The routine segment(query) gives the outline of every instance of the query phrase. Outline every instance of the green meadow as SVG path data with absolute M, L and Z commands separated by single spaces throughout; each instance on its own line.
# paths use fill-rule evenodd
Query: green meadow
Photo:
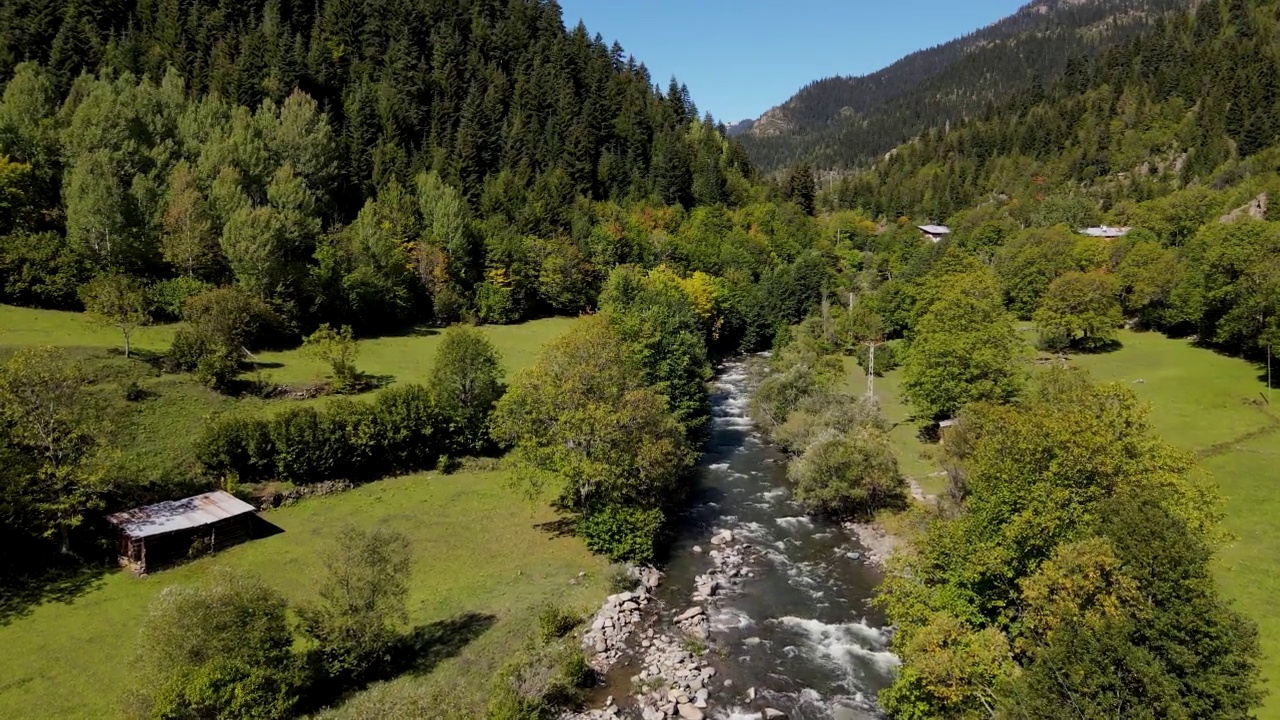
M 296 603 L 312 598 L 319 569 L 318 551 L 343 525 L 392 528 L 408 535 L 415 560 L 410 601 L 410 623 L 434 639 L 430 671 L 403 676 L 365 691 L 375 705 L 383 693 L 410 694 L 443 686 L 480 714 L 492 673 L 533 635 L 539 610 L 548 601 L 586 609 L 607 592 L 607 567 L 576 539 L 559 537 L 538 526 L 555 518 L 545 502 L 531 502 L 507 485 L 504 470 L 417 474 L 370 483 L 349 492 L 317 498 L 263 513 L 264 519 L 283 531 L 181 566 L 138 578 L 116 571 L 92 577 L 62 598 L 25 606 L 0 604 L 0 717 L 99 718 L 119 716 L 137 635 L 149 602 L 167 585 L 195 582 L 220 565 L 260 576 Z M 159 484 L 189 475 L 194 466 L 191 442 L 212 413 L 224 412 L 269 412 L 301 401 L 226 397 L 202 387 L 185 374 L 164 374 L 149 361 L 168 348 L 174 326 L 143 327 L 134 337 L 135 358 L 124 359 L 120 334 L 77 314 L 0 306 L 0 357 L 23 347 L 54 345 L 81 361 L 119 453 L 119 467 L 136 479 Z M 442 335 L 433 328 L 418 328 L 399 336 L 361 340 L 358 366 L 387 384 L 425 382 Z M 573 319 L 554 318 L 510 326 L 480 328 L 499 350 L 508 376 L 534 363 L 542 346 L 568 329 Z M 310 383 L 324 375 L 319 364 L 300 350 L 261 354 L 259 371 L 271 381 L 292 386 Z M 125 402 L 122 389 L 133 381 L 147 391 L 143 401 Z
M 549 601 L 586 610 L 607 593 L 607 565 L 587 552 L 578 539 L 554 536 L 537 526 L 555 518 L 545 503 L 531 504 L 505 485 L 505 472 L 412 475 L 375 482 L 341 494 L 309 499 L 293 506 L 264 512 L 261 517 L 284 531 L 184 565 L 140 578 L 121 572 L 108 573 L 68 602 L 48 602 L 0 624 L 0 718 L 103 718 L 119 716 L 122 693 L 128 686 L 136 639 L 149 603 L 165 586 L 195 582 L 218 566 L 255 574 L 297 603 L 312 598 L 320 568 L 317 553 L 339 528 L 348 524 L 364 528 L 385 527 L 405 533 L 412 543 L 414 562 L 409 603 L 410 622 L 437 636 L 439 661 L 428 673 L 404 676 L 388 684 L 447 688 L 481 713 L 491 674 L 535 632 L 538 611 Z M 569 584 L 582 571 L 588 575 Z

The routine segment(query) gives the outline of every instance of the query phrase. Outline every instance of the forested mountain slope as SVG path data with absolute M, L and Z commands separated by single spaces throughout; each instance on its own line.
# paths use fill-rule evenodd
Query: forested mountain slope
M 410 169 L 434 169 L 459 182 L 466 197 L 478 200 L 489 177 L 507 169 L 519 186 L 557 169 L 572 190 L 597 198 L 647 192 L 663 166 L 672 131 L 692 119 L 687 91 L 673 85 L 667 97 L 656 95 L 646 68 L 580 27 L 566 33 L 557 4 L 540 2 L 401 0 L 379 3 L 254 0 L 245 3 L 216 0 L 87 3 L 79 0 L 18 0 L 0 9 L 0 76 L 8 79 L 22 60 L 38 61 L 47 68 L 56 96 L 66 95 L 81 72 L 128 73 L 158 82 L 171 70 L 185 79 L 188 93 L 215 96 L 230 104 L 256 108 L 264 99 L 280 104 L 297 88 L 311 97 L 328 116 L 337 140 L 337 202 L 342 209 L 358 208 L 359 196 Z M 672 201 L 688 201 L 687 191 L 671 191 Z M 655 166 L 651 151 L 655 142 L 663 145 Z
M 1148 28 L 1166 11 L 1188 5 L 1187 0 L 1037 0 L 997 23 L 947 43 L 912 54 L 875 73 L 857 77 L 832 77 L 813 82 L 754 122 L 740 137 L 756 166 L 768 171 L 803 159 L 822 169 L 860 166 L 920 132 L 980 112 L 988 103 L 999 102 L 1015 91 L 1058 78 L 1074 57 L 1091 56 Z
M 894 217 L 905 214 L 943 218 L 987 199 L 1039 202 L 1055 193 L 1076 190 L 1093 201 L 1096 212 L 1117 209 L 1121 221 L 1127 201 L 1146 201 L 1192 185 L 1209 185 L 1218 191 L 1274 169 L 1267 159 L 1280 131 L 1280 36 L 1277 32 L 1277 3 L 1252 0 L 1207 0 L 1193 13 L 1181 11 L 1164 18 L 1155 29 L 1104 53 L 1093 62 L 1075 67 L 1046 91 L 1035 88 L 1019 94 L 976 119 L 942 130 L 937 128 L 898 148 L 867 172 L 849 177 L 838 189 L 843 203 Z
M 183 282 L 171 315 L 200 283 L 244 285 L 304 327 L 323 321 L 350 323 L 360 330 L 477 312 L 484 321 L 508 322 L 532 315 L 586 308 L 613 263 L 649 261 L 617 222 L 608 238 L 591 234 L 604 213 L 623 214 L 617 204 L 641 202 L 680 209 L 746 199 L 747 162 L 738 144 L 727 142 L 709 119 L 697 119 L 686 89 L 672 81 L 665 94 L 653 85 L 645 67 L 580 26 L 566 30 L 557 4 L 527 0 L 397 0 L 376 3 L 284 0 L 90 3 L 75 0 L 20 1 L 0 8 L 0 75 L 8 82 L 0 115 L 0 151 L 10 160 L 4 180 L 12 195 L 0 222 L 0 296 L 12 303 L 76 308 L 79 287 L 99 273 L 122 273 L 147 284 Z

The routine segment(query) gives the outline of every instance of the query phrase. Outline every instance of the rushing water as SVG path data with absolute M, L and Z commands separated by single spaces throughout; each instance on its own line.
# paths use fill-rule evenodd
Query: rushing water
M 695 576 L 712 567 L 707 554 L 694 552 L 695 544 L 710 551 L 709 539 L 714 529 L 729 528 L 758 553 L 741 585 L 707 605 L 712 627 L 711 645 L 718 650 L 720 677 L 731 679 L 739 700 L 736 708 L 729 692 L 719 695 L 712 718 L 759 717 L 747 713 L 765 706 L 785 711 L 792 720 L 877 718 L 873 697 L 890 682 L 898 659 L 888 650 L 882 617 L 867 604 L 881 575 L 861 560 L 861 546 L 839 525 L 806 516 L 791 497 L 786 481 L 783 455 L 754 429 L 746 413 L 750 390 L 747 360 L 722 365 L 713 392 L 713 431 L 700 469 L 700 481 L 682 537 L 675 547 L 659 597 L 673 609 L 690 605 Z M 759 700 L 749 704 L 745 689 L 755 687 Z

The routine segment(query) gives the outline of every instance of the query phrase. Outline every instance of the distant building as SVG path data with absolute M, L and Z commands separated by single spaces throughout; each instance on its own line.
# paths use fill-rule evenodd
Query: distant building
M 1114 239 L 1125 235 L 1132 229 L 1128 227 L 1118 227 L 1100 226 L 1081 229 L 1080 234 L 1087 236 L 1108 239 Z
M 163 502 L 117 513 L 106 518 L 117 528 L 120 564 L 140 574 L 197 555 L 250 539 L 255 508 L 222 490 L 178 500 Z
M 918 227 L 922 232 L 926 238 L 935 243 L 940 241 L 951 234 L 951 230 L 948 226 L 934 225 L 922 225 Z

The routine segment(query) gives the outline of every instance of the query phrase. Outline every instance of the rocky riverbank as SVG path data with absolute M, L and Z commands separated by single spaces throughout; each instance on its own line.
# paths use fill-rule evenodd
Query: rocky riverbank
M 883 567 L 902 544 L 902 539 L 888 533 L 877 523 L 861 523 L 849 522 L 844 524 L 845 528 L 857 538 L 866 551 L 861 555 L 861 559 L 870 564 Z
M 628 695 L 620 700 L 608 696 L 603 707 L 563 716 L 561 720 L 601 720 L 630 717 L 646 720 L 704 720 L 714 701 L 737 704 L 756 701 L 755 688 L 747 688 L 739 694 L 729 680 L 717 681 L 718 670 L 709 662 L 711 630 L 709 610 L 721 599 L 738 591 L 742 581 L 755 575 L 748 567 L 754 555 L 751 546 L 738 540 L 730 530 L 718 530 L 709 538 L 711 569 L 697 578 L 692 598 L 696 605 L 673 611 L 659 606 L 651 595 L 663 578 L 661 571 L 644 567 L 637 572 L 637 588 L 608 597 L 583 635 L 582 644 L 590 665 L 604 676 L 620 666 L 631 665 L 638 669 L 629 679 Z M 785 718 L 785 714 L 773 708 L 761 708 L 759 718 Z M 702 554 L 702 546 L 694 546 L 693 553 Z

